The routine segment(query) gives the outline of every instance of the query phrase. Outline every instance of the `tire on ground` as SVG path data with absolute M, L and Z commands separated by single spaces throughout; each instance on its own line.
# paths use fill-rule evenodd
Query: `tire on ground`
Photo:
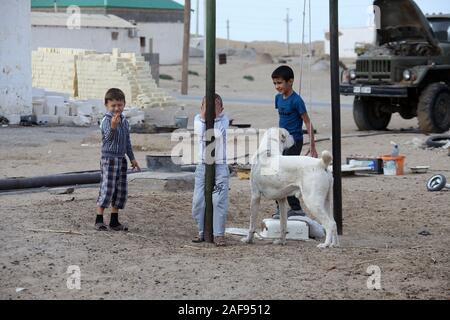
M 430 147 L 437 148 L 439 148 L 445 146 L 450 139 L 450 135 L 436 135 L 429 137 L 426 142 L 426 145 Z

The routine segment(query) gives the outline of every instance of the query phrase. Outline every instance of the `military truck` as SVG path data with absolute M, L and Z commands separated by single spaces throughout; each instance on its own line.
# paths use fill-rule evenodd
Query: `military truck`
M 450 14 L 442 14 L 424 15 L 413 0 L 375 0 L 373 6 L 378 6 L 381 20 L 375 35 L 375 45 L 360 53 L 356 61 L 356 68 L 345 70 L 342 75 L 340 90 L 342 95 L 354 96 L 353 113 L 355 123 L 360 130 L 382 130 L 386 129 L 391 119 L 392 114 L 397 112 L 405 119 L 411 119 L 417 116 L 420 130 L 425 133 L 441 133 L 450 129 Z

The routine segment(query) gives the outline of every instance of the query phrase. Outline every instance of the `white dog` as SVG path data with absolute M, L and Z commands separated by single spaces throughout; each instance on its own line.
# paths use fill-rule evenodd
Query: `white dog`
M 302 156 L 283 156 L 282 151 L 294 145 L 294 140 L 287 130 L 278 128 L 270 128 L 264 135 L 256 154 L 252 157 L 251 180 L 251 213 L 249 235 L 241 240 L 247 243 L 252 243 L 256 227 L 256 221 L 260 205 L 261 196 L 278 201 L 280 210 L 280 221 L 281 237 L 273 243 L 285 245 L 286 241 L 287 225 L 287 197 L 295 195 L 298 199 L 302 195 L 303 201 L 312 214 L 324 227 L 326 234 L 325 242 L 317 246 L 321 248 L 338 246 L 337 228 L 331 208 L 333 177 L 328 167 L 332 160 L 331 154 L 327 151 L 323 151 L 320 159 Z

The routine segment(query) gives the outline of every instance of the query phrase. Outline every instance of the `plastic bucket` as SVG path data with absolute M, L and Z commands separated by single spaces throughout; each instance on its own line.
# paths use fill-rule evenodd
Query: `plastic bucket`
M 404 173 L 404 168 L 405 156 L 395 156 L 385 155 L 381 157 L 383 161 L 383 171 L 384 175 L 392 175 L 390 176 L 399 175 L 403 175 Z

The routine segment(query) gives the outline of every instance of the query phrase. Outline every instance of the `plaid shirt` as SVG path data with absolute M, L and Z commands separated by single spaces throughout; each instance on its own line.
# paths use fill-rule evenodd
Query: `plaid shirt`
M 116 129 L 111 128 L 111 123 L 113 115 L 110 112 L 106 113 L 101 122 L 100 126 L 102 134 L 102 158 L 118 158 L 125 157 L 125 153 L 131 161 L 135 159 L 132 147 L 129 132 L 129 124 L 125 117 L 121 114 L 121 120 Z

